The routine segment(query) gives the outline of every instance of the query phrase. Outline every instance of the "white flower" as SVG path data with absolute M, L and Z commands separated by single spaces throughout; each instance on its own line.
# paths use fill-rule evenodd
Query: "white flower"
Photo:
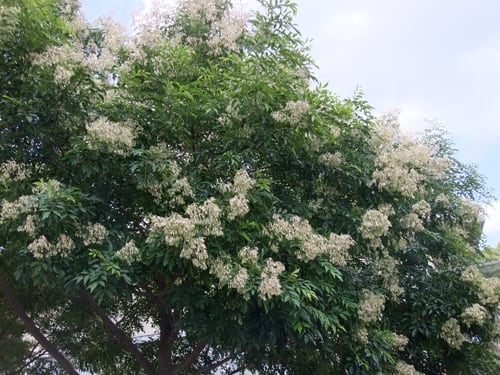
M 247 21 L 247 15 L 244 13 L 226 10 L 223 16 L 212 24 L 212 28 L 210 37 L 207 43 L 209 47 L 212 47 L 215 53 L 219 53 L 224 48 L 231 50 L 236 50 L 237 48 L 236 40 L 241 36 L 245 28 Z
M 328 238 L 315 233 L 307 220 L 304 220 L 297 216 L 293 216 L 290 221 L 285 220 L 279 215 L 273 215 L 273 222 L 267 226 L 266 233 L 270 236 L 275 238 L 279 241 L 288 240 L 299 240 L 302 246 L 297 253 L 297 258 L 307 262 L 313 260 L 318 256 L 323 254 L 328 256 L 331 262 L 338 265 L 345 265 L 348 255 L 349 248 L 353 246 L 355 242 L 349 235 L 344 234 L 340 235 L 331 233 Z
M 101 150 L 107 150 L 122 155 L 134 146 L 134 134 L 131 124 L 111 122 L 103 118 L 100 118 L 86 126 L 87 134 L 86 140 L 90 149 Z
M 468 341 L 466 337 L 461 333 L 459 324 L 457 320 L 453 318 L 449 318 L 443 325 L 441 331 L 441 337 L 453 348 L 460 350 L 462 343 Z
M 480 325 L 484 323 L 490 316 L 488 312 L 484 307 L 476 303 L 471 306 L 465 309 L 463 313 L 462 312 L 461 317 L 464 323 L 469 327 L 474 324 L 478 324 Z
M 190 259 L 195 267 L 199 268 L 203 270 L 207 269 L 207 264 L 208 254 L 204 237 L 197 237 L 189 240 L 185 243 L 180 254 L 180 257 Z
M 385 297 L 382 295 L 374 293 L 368 290 L 364 289 L 361 294 L 362 297 L 358 307 L 358 315 L 359 319 L 365 323 L 374 323 L 378 321 L 382 318 L 382 314 L 384 307 L 385 301 Z
M 408 344 L 409 340 L 406 336 L 393 333 L 392 340 L 393 345 L 396 349 L 400 351 L 404 350 L 405 346 Z
M 10 221 L 16 220 L 21 214 L 26 213 L 32 210 L 36 203 L 35 202 L 32 196 L 23 195 L 25 196 L 21 196 L 16 200 L 12 202 L 3 200 L 1 204 L 0 217 L 0 224 Z
M 325 153 L 319 156 L 319 162 L 329 168 L 335 168 L 340 166 L 342 162 L 342 156 L 340 152 L 335 152 L 334 154 L 330 153 Z
M 431 207 L 429 203 L 424 200 L 422 200 L 412 205 L 412 211 L 419 217 L 423 219 L 429 218 L 428 217 L 431 212 Z
M 194 204 L 189 205 L 186 212 L 194 225 L 198 226 L 202 234 L 206 236 L 210 235 L 215 236 L 219 236 L 223 235 L 223 233 L 220 218 L 222 211 L 216 203 L 214 198 L 210 198 L 205 201 L 202 205 Z
M 106 238 L 108 234 L 106 227 L 99 223 L 88 223 L 86 227 L 80 229 L 80 230 L 77 234 L 78 237 L 82 239 L 85 246 L 89 246 L 93 244 L 102 244 Z
M 74 249 L 75 245 L 73 240 L 72 239 L 72 238 L 65 234 L 60 234 L 62 235 L 59 235 L 58 239 L 55 245 L 55 249 L 58 254 L 65 253 L 67 253 Z
M 399 361 L 396 363 L 395 370 L 396 371 L 395 375 L 422 375 L 424 374 L 420 372 L 415 369 L 414 366 L 402 361 Z
M 402 226 L 405 228 L 409 229 L 410 231 L 417 232 L 422 231 L 425 229 L 423 225 L 423 222 L 416 213 L 412 212 L 411 212 L 400 220 Z
M 399 193 L 404 196 L 408 197 L 412 197 L 420 190 L 422 182 L 433 177 L 438 178 L 443 176 L 449 166 L 449 161 L 445 158 L 434 157 L 432 149 L 419 140 L 403 134 L 399 129 L 398 114 L 389 114 L 382 117 L 373 133 L 372 143 L 373 149 L 377 152 L 376 163 L 377 168 L 373 174 L 371 184 L 376 185 L 379 189 Z
M 34 236 L 36 232 L 36 223 L 38 219 L 38 217 L 34 215 L 27 215 L 24 223 L 17 228 L 18 233 L 19 232 L 24 232 L 28 234 L 29 236 L 34 237 Z
M 371 209 L 364 214 L 362 218 L 362 223 L 359 230 L 364 239 L 368 240 L 373 247 L 382 247 L 382 244 L 380 238 L 388 233 L 389 230 L 392 225 L 388 218 L 386 213 L 381 211 L 382 210 Z
M 139 250 L 135 244 L 134 240 L 130 240 L 121 248 L 115 253 L 116 257 L 122 260 L 126 263 L 130 264 L 137 260 L 138 259 L 140 254 Z
M 234 220 L 235 218 L 243 216 L 248 213 L 249 209 L 248 203 L 248 199 L 245 197 L 241 195 L 237 195 L 229 200 L 229 208 L 228 219 L 230 220 Z
M 270 258 L 268 258 L 265 266 L 262 271 L 261 276 L 261 282 L 259 288 L 259 295 L 262 300 L 270 300 L 273 296 L 277 296 L 281 294 L 281 284 L 278 278 L 280 273 L 284 272 L 285 266 L 281 262 L 275 261 Z
M 22 163 L 18 163 L 14 161 L 10 160 L 5 162 L 0 165 L 0 184 L 5 183 L 12 182 L 10 181 L 16 182 L 25 180 L 30 177 L 31 173 L 27 168 L 26 164 Z
M 252 263 L 256 263 L 258 260 L 259 256 L 259 252 L 258 248 L 254 247 L 252 248 L 248 246 L 244 246 L 239 252 L 239 257 L 243 264 L 244 263 L 248 262 Z
M 236 173 L 232 183 L 221 184 L 219 188 L 221 192 L 232 192 L 238 195 L 245 197 L 255 184 L 255 180 L 250 177 L 248 173 L 245 169 L 239 169 Z
M 442 204 L 447 204 L 449 201 L 449 199 L 445 194 L 441 193 L 435 199 L 435 203 Z
M 229 284 L 230 287 L 235 289 L 240 293 L 242 293 L 246 285 L 248 278 L 248 273 L 247 269 L 242 267 L 243 268 L 240 268 L 236 275 L 232 278 Z
M 28 250 L 32 252 L 34 257 L 36 258 L 40 258 L 42 257 L 55 255 L 55 249 L 54 245 L 49 242 L 46 237 L 42 235 L 36 239 L 27 246 Z
M 289 124 L 293 126 L 299 126 L 303 123 L 310 108 L 310 104 L 308 102 L 301 100 L 296 101 L 291 101 L 287 102 L 285 108 L 280 111 L 276 111 L 271 114 L 275 121 L 282 123 Z

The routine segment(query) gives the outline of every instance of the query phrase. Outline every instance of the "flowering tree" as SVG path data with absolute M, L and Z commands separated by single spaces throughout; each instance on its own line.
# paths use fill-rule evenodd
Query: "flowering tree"
M 499 279 L 483 277 L 476 267 L 480 235 L 476 200 L 487 195 L 475 170 L 458 162 L 439 128 L 416 138 L 400 132 L 396 115 L 374 118 L 362 96 L 342 100 L 315 82 L 310 70 L 312 62 L 292 21 L 295 5 L 285 0 L 262 1 L 264 11 L 250 16 L 231 7 L 230 1 L 180 1 L 173 10 L 156 9 L 139 21 L 132 37 L 109 19 L 90 26 L 79 16 L 77 4 L 70 1 L 8 1 L 0 9 L 1 26 L 0 195 L 0 293 L 28 331 L 55 359 L 64 371 L 74 375 L 76 367 L 104 373 L 167 374 L 254 371 L 264 374 L 313 372 L 326 374 L 419 373 L 493 374 L 498 367 L 492 345 L 500 333 L 494 322 L 499 293 Z M 142 343 L 133 338 L 150 326 L 157 335 Z

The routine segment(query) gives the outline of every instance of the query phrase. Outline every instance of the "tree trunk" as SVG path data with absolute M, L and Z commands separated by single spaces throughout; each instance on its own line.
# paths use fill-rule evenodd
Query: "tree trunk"
M 13 290 L 11 288 L 6 279 L 0 275 L 0 290 L 3 294 L 8 304 L 23 323 L 25 327 L 28 331 L 37 341 L 58 363 L 67 374 L 74 375 L 78 375 L 78 373 L 73 366 L 59 350 L 45 336 L 36 325 L 34 321 L 30 318 L 19 301 L 17 300 Z

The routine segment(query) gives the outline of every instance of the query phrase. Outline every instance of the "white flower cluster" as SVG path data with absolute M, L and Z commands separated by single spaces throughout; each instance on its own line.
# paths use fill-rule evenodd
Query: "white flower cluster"
M 449 201 L 449 199 L 445 194 L 441 193 L 435 198 L 435 203 L 444 205 L 448 203 Z
M 111 151 L 112 152 L 119 155 L 125 155 L 134 145 L 134 134 L 132 124 L 124 123 L 114 123 L 102 117 L 87 125 L 87 132 L 86 141 L 89 148 L 95 150 Z
M 461 203 L 460 213 L 463 221 L 466 223 L 472 223 L 476 222 L 479 218 L 485 215 L 484 208 L 477 204 L 469 200 L 464 199 Z
M 150 233 L 148 239 L 149 243 L 152 241 L 154 236 L 158 234 L 163 236 L 165 243 L 170 246 L 177 245 L 183 240 L 189 239 L 195 237 L 195 225 L 191 220 L 177 213 L 174 213 L 166 218 L 154 215 L 148 219 L 150 226 Z
M 360 327 L 358 328 L 357 328 L 354 334 L 354 336 L 355 340 L 363 344 L 369 343 L 368 342 L 368 338 L 369 334 L 367 329 L 365 328 L 367 327 Z
M 251 263 L 256 264 L 259 258 L 259 251 L 257 247 L 253 247 L 245 246 L 239 252 L 239 257 L 242 263 Z
M 0 165 L 0 184 L 4 184 L 10 182 L 17 182 L 25 180 L 30 177 L 30 171 L 26 167 L 25 163 L 18 163 L 14 161 L 10 160 L 5 162 Z
M 167 194 L 170 198 L 169 204 L 174 207 L 185 204 L 185 198 L 190 197 L 195 197 L 192 189 L 187 178 L 183 177 L 184 178 L 179 178 L 174 181 L 173 182 L 170 187 L 167 191 Z
M 180 258 L 190 259 L 195 267 L 199 268 L 203 270 L 207 269 L 207 264 L 208 254 L 206 246 L 204 237 L 196 237 L 192 238 L 188 238 L 185 242 L 180 254 Z
M 86 38 L 84 31 L 86 27 L 84 20 L 76 16 L 71 23 L 75 29 L 76 33 L 85 36 L 79 40 L 75 39 L 71 43 L 67 43 L 57 46 L 52 46 L 43 52 L 32 55 L 32 60 L 35 65 L 54 68 L 54 80 L 59 83 L 66 84 L 73 74 L 73 69 L 77 66 L 87 69 L 93 74 L 98 73 L 105 77 L 117 64 L 119 59 L 118 52 L 127 45 L 127 38 L 125 29 L 119 24 L 115 22 L 110 18 L 99 19 L 95 27 L 100 29 L 104 38 L 98 45 L 90 38 Z
M 64 234 L 61 234 L 58 239 L 55 245 L 49 242 L 44 235 L 40 236 L 28 245 L 28 250 L 32 252 L 34 257 L 37 258 L 48 257 L 58 255 L 63 255 L 68 253 L 75 248 L 74 241 L 70 237 Z
M 461 315 L 463 322 L 469 327 L 474 324 L 482 325 L 489 317 L 490 315 L 484 307 L 476 303 L 471 306 L 466 308 Z
M 422 375 L 424 374 L 420 372 L 415 369 L 414 366 L 403 361 L 398 361 L 395 366 L 395 375 Z
M 460 331 L 460 327 L 458 321 L 454 318 L 449 318 L 443 325 L 441 331 L 441 338 L 447 342 L 450 347 L 460 350 L 463 343 L 468 341 L 465 335 Z
M 243 267 L 233 267 L 228 259 L 218 258 L 211 262 L 210 269 L 210 273 L 214 275 L 218 278 L 220 287 L 227 286 L 231 288 L 236 289 L 239 293 L 243 294 L 246 285 L 249 277 L 248 270 Z
M 424 230 L 425 228 L 422 220 L 416 213 L 412 212 L 400 219 L 400 221 L 401 225 L 405 228 L 412 232 L 419 232 Z
M 143 167 L 144 168 L 143 175 L 138 178 L 137 187 L 148 192 L 154 197 L 154 202 L 160 204 L 168 200 L 169 207 L 177 207 L 186 204 L 186 198 L 193 198 L 194 194 L 187 177 L 180 177 L 181 169 L 175 160 L 170 160 L 170 152 L 165 144 L 161 143 L 149 148 Z M 158 165 L 162 168 L 157 168 L 156 171 L 150 171 L 150 165 Z
M 493 305 L 498 304 L 499 300 L 500 290 L 500 278 L 496 277 L 485 277 L 479 270 L 476 266 L 468 266 L 462 273 L 462 279 L 472 283 L 478 287 L 478 294 L 480 301 L 483 305 Z
M 191 222 L 198 227 L 201 234 L 207 236 L 221 236 L 223 233 L 220 219 L 222 211 L 216 203 L 214 198 L 209 198 L 202 205 L 192 204 L 187 207 L 186 212 L 190 218 Z
M 219 285 L 222 286 L 228 285 L 231 279 L 233 271 L 233 268 L 229 260 L 219 257 L 211 260 L 210 264 L 210 268 L 209 272 L 217 277 L 219 281 Z
M 387 234 L 389 230 L 392 225 L 388 218 L 388 213 L 386 209 L 373 209 L 369 210 L 364 214 L 362 218 L 362 222 L 359 230 L 363 238 L 369 241 L 370 245 L 376 248 L 380 248 L 383 247 L 381 240 L 381 237 Z
M 433 153 L 431 148 L 420 141 L 409 136 L 402 134 L 399 128 L 399 124 L 397 114 L 390 114 L 381 118 L 372 140 L 374 149 L 377 153 L 376 163 L 377 169 L 373 174 L 371 184 L 375 184 L 379 189 L 399 193 L 407 197 L 412 197 L 419 191 L 420 185 L 423 181 L 431 177 L 438 177 L 443 176 L 444 172 L 449 168 L 449 160 L 445 158 L 441 158 L 433 157 Z
M 319 156 L 319 162 L 329 168 L 336 168 L 340 166 L 342 162 L 342 154 L 339 152 L 335 152 L 334 154 L 330 153 L 325 153 Z
M 424 220 L 428 219 L 431 212 L 431 207 L 429 203 L 424 200 L 422 200 L 412 205 L 412 211 L 400 220 L 402 226 L 412 232 L 419 232 L 425 230 L 424 224 Z
M 382 255 L 374 264 L 374 270 L 376 274 L 382 278 L 382 286 L 387 289 L 392 300 L 397 301 L 399 297 L 404 291 L 399 284 L 398 273 L 398 261 L 394 258 L 390 256 L 384 251 Z
M 392 343 L 395 348 L 399 351 L 403 351 L 408 343 L 410 341 L 409 340 L 406 336 L 394 333 L 393 332 L 392 339 Z
M 377 322 L 381 319 L 385 303 L 385 298 L 383 295 L 364 289 L 361 294 L 361 299 L 359 303 L 358 310 L 358 316 L 361 321 L 368 324 Z
M 310 108 L 310 104 L 308 102 L 301 100 L 296 101 L 288 101 L 284 109 L 280 111 L 276 111 L 271 114 L 275 121 L 281 123 L 288 124 L 294 126 L 301 126 Z
M 431 212 L 431 208 L 430 204 L 426 201 L 424 200 L 420 200 L 420 201 L 412 205 L 412 212 L 416 214 L 419 217 L 423 219 L 427 219 L 429 216 Z
M 27 234 L 31 237 L 34 237 L 36 232 L 36 224 L 38 220 L 38 216 L 34 215 L 27 215 L 25 220 L 23 224 L 19 226 L 18 225 L 17 231 L 19 232 L 23 232 Z
M 24 195 L 19 197 L 19 198 L 12 202 L 7 201 L 3 200 L 1 204 L 0 217 L 0 224 L 3 224 L 9 221 L 13 221 L 19 218 L 22 214 L 30 212 L 34 207 L 36 203 L 32 196 Z
M 248 273 L 247 269 L 243 267 L 241 267 L 235 275 L 234 275 L 229 284 L 230 287 L 236 289 L 239 293 L 243 293 L 245 287 L 249 276 Z
M 222 15 L 220 14 L 219 5 L 217 0 L 185 0 L 180 2 L 178 12 L 185 14 L 190 18 L 195 20 L 200 19 L 209 23 L 211 27 L 207 39 L 208 46 L 212 48 L 213 52 L 217 54 L 225 49 L 232 50 L 237 50 L 236 40 L 241 36 L 245 28 L 249 15 L 241 11 L 236 11 L 230 8 L 226 9 Z M 191 37 L 189 41 L 195 45 L 201 43 L 201 39 Z
M 238 217 L 244 216 L 248 213 L 249 209 L 247 196 L 248 192 L 252 189 L 255 184 L 255 180 L 251 178 L 246 170 L 240 168 L 236 173 L 232 183 L 223 183 L 219 185 L 220 192 L 231 192 L 237 194 L 229 200 L 229 206 L 228 219 L 233 220 Z
M 233 51 L 237 50 L 238 47 L 236 43 L 237 39 L 241 36 L 244 31 L 248 18 L 247 14 L 241 12 L 237 12 L 229 10 L 226 10 L 220 19 L 216 19 L 212 24 L 211 34 L 207 43 L 209 47 L 211 47 L 216 54 L 220 53 L 222 50 L 227 49 Z
M 183 0 L 178 3 L 180 13 L 181 12 L 187 14 L 190 18 L 194 18 L 194 19 L 202 17 L 209 21 L 215 21 L 218 12 L 217 5 L 218 5 L 216 0 Z
M 205 242 L 205 236 L 221 236 L 223 233 L 220 218 L 221 214 L 221 210 L 215 202 L 214 198 L 210 198 L 202 204 L 190 204 L 186 210 L 188 217 L 175 213 L 167 217 L 152 216 L 146 220 L 150 223 L 149 235 L 147 241 L 152 242 L 157 235 L 161 235 L 168 246 L 183 245 L 180 255 L 181 257 L 192 260 L 194 266 L 203 269 L 207 268 L 206 262 L 208 258 L 208 254 Z
M 220 192 L 231 192 L 237 195 L 246 196 L 251 189 L 252 189 L 255 184 L 255 180 L 250 177 L 248 173 L 245 169 L 239 169 L 236 173 L 232 183 L 223 183 L 219 185 Z
M 281 284 L 278 277 L 281 273 L 285 271 L 285 267 L 282 263 L 278 261 L 274 261 L 272 258 L 268 258 L 264 267 L 261 274 L 261 282 L 259 288 L 259 295 L 262 300 L 270 300 L 273 296 L 277 296 L 281 294 Z
M 105 226 L 99 223 L 87 223 L 87 225 L 79 229 L 76 236 L 83 240 L 83 243 L 85 246 L 89 246 L 93 244 L 98 244 L 96 245 L 102 244 L 108 235 L 108 231 Z
M 128 264 L 130 264 L 134 262 L 139 258 L 140 254 L 139 250 L 135 244 L 134 240 L 130 240 L 121 248 L 115 254 L 117 258 L 123 261 Z
M 351 236 L 346 234 L 339 235 L 332 233 L 327 238 L 314 232 L 308 221 L 297 216 L 293 216 L 290 222 L 279 215 L 275 214 L 272 221 L 267 227 L 265 232 L 270 236 L 275 238 L 279 241 L 286 240 L 288 241 L 297 240 L 301 242 L 300 251 L 296 254 L 298 259 L 308 262 L 320 255 L 324 255 L 328 256 L 331 262 L 337 265 L 345 265 L 348 257 L 348 251 L 355 243 Z
M 240 195 L 236 195 L 229 200 L 229 209 L 228 218 L 229 220 L 233 220 L 238 217 L 241 217 L 247 214 L 249 210 L 248 201 L 248 199 L 244 196 Z

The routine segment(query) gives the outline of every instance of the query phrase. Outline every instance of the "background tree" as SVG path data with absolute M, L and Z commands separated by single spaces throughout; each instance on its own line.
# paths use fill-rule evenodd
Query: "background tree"
M 25 0 L 2 5 L 0 69 L 2 85 L 0 159 L 1 208 L 0 215 L 0 290 L 28 330 L 68 374 L 79 368 L 101 373 L 166 374 L 254 371 L 261 373 L 456 373 L 473 374 L 496 373 L 498 360 L 491 347 L 500 333 L 494 322 L 499 297 L 499 279 L 483 277 L 477 268 L 480 233 L 476 200 L 488 197 L 481 178 L 474 169 L 459 162 L 440 129 L 415 138 L 401 132 L 395 114 L 376 119 L 360 93 L 349 99 L 338 98 L 313 79 L 307 47 L 293 24 L 295 5 L 287 0 L 262 1 L 264 11 L 251 15 L 240 12 L 227 1 L 181 1 L 173 10 L 156 9 L 142 19 L 132 37 L 109 19 L 90 26 L 80 17 L 74 2 Z M 141 345 L 132 338 L 149 324 L 158 335 Z

